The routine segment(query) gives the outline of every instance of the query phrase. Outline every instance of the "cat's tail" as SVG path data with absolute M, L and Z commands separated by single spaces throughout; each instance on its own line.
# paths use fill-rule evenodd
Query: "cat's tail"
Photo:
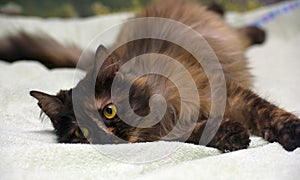
M 49 68 L 66 67 L 75 67 L 83 50 L 75 46 L 65 46 L 61 44 L 55 40 L 49 37 L 35 35 L 23 32 L 19 32 L 18 34 L 8 36 L 3 39 L 0 39 L 0 59 L 5 61 L 12 62 L 20 60 L 34 60 L 40 62 Z M 87 64 L 79 68 L 87 70 L 89 65 L 88 61 Z

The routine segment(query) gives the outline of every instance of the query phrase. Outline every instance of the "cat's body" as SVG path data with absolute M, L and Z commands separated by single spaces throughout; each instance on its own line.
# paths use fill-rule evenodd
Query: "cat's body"
M 217 82 L 214 87 L 219 88 L 225 87 L 225 111 L 220 125 L 217 121 L 214 125 L 220 126 L 218 130 L 207 145 L 218 148 L 223 151 L 231 151 L 246 148 L 249 144 L 249 132 L 263 137 L 271 142 L 278 141 L 286 150 L 292 150 L 300 146 L 300 120 L 294 115 L 279 108 L 256 95 L 251 91 L 252 79 L 244 52 L 247 46 L 251 43 L 249 37 L 246 41 L 241 37 L 244 29 L 237 30 L 230 27 L 224 22 L 221 16 L 209 11 L 204 7 L 182 1 L 165 1 L 149 7 L 137 15 L 138 18 L 149 17 L 165 18 L 178 21 L 190 27 L 203 36 L 215 53 L 218 59 L 218 63 L 214 62 L 215 56 L 210 54 L 202 58 L 202 62 L 206 62 L 216 71 L 212 73 L 207 73 L 205 68 L 185 49 L 168 41 L 148 38 L 132 41 L 118 48 L 118 43 L 139 35 L 143 30 L 152 28 L 149 23 L 142 27 L 130 26 L 125 26 L 119 35 L 117 42 L 110 50 L 115 50 L 110 54 L 102 45 L 97 49 L 95 69 L 90 71 L 85 78 L 73 90 L 60 92 L 56 97 L 34 91 L 30 94 L 39 100 L 39 105 L 52 121 L 60 142 L 89 142 L 110 143 L 110 140 L 102 142 L 83 132 L 93 129 L 92 124 L 110 136 L 113 134 L 126 141 L 133 142 L 140 142 L 162 140 L 175 140 L 189 142 L 197 144 L 201 143 L 201 136 L 210 117 L 212 120 L 220 118 L 219 114 L 210 113 L 213 105 L 222 103 L 222 97 L 217 97 L 213 104 L 211 80 L 219 78 L 219 73 L 224 74 L 225 82 Z M 164 98 L 166 103 L 166 112 L 159 121 L 154 118 L 144 120 L 149 120 L 147 127 L 136 127 L 125 122 L 117 115 L 130 113 L 127 107 L 114 106 L 114 104 L 122 104 L 124 100 L 122 90 L 115 91 L 121 96 L 113 97 L 113 80 L 122 87 L 131 84 L 130 94 L 123 94 L 129 96 L 130 106 L 135 114 L 142 117 L 131 120 L 138 126 L 144 122 L 136 122 L 154 111 L 150 106 L 152 97 L 158 94 Z M 84 101 L 81 109 L 93 109 L 99 112 L 100 119 L 88 113 L 89 118 L 81 118 L 92 122 L 80 129 L 77 128 L 82 124 L 75 113 L 74 102 L 72 95 L 74 91 L 83 91 L 95 87 L 95 102 Z M 185 80 L 184 70 L 169 67 L 169 63 L 163 63 L 167 56 L 182 65 L 186 71 L 192 78 L 192 82 Z M 171 31 L 169 26 L 161 25 L 161 37 L 168 36 L 170 32 L 176 34 L 178 42 L 184 42 L 187 37 L 180 33 Z M 158 69 L 166 69 L 167 77 L 151 74 L 145 75 L 136 79 L 132 78 L 143 71 L 150 71 Z M 135 58 L 134 66 L 122 68 L 131 58 Z M 87 82 L 91 81 L 96 73 L 97 77 L 95 86 L 87 86 Z M 97 67 L 104 57 L 107 57 L 101 68 Z M 196 95 L 191 89 L 193 85 L 189 83 L 194 83 L 197 91 Z M 183 102 L 179 89 L 183 89 L 185 94 Z M 169 79 L 178 80 L 179 86 Z M 197 45 L 197 42 L 190 42 L 190 46 Z M 194 125 L 185 128 L 183 124 Z M 120 114 L 113 114 L 114 109 Z M 209 49 L 201 49 L 201 51 L 209 51 Z M 186 82 L 187 89 L 182 82 Z M 218 67 L 220 62 L 222 69 Z M 100 68 L 100 72 L 96 71 Z M 159 54 L 163 56 L 154 55 Z

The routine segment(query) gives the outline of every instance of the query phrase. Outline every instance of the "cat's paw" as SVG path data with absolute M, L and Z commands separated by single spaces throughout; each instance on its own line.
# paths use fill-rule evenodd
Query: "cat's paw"
M 251 39 L 252 45 L 257 44 L 263 44 L 265 42 L 266 38 L 266 31 L 256 26 L 250 26 L 246 27 L 247 29 L 246 34 L 247 32 L 247 36 Z
M 277 125 L 278 142 L 287 150 L 290 151 L 292 151 L 297 148 L 300 147 L 300 119 L 291 119 L 281 123 L 279 124 L 281 125 Z
M 216 135 L 213 139 L 210 145 L 219 149 L 224 152 L 237 151 L 235 150 L 246 149 L 249 145 L 250 141 L 249 134 L 248 130 L 239 123 L 237 122 L 231 122 L 230 121 L 222 123 Z

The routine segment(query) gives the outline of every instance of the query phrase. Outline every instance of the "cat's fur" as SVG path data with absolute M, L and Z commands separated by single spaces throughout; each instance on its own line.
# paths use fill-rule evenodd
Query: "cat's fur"
M 107 57 L 100 71 L 96 71 L 98 67 L 94 67 L 76 87 L 68 91 L 61 91 L 55 96 L 35 91 L 30 94 L 39 100 L 38 104 L 46 115 L 50 118 L 54 126 L 59 142 L 80 143 L 94 142 L 99 143 L 111 143 L 119 141 L 113 138 L 112 134 L 124 140 L 131 142 L 140 142 L 162 140 L 183 140 L 187 142 L 198 144 L 210 114 L 212 93 L 208 78 L 203 68 L 190 53 L 181 47 L 170 42 L 156 39 L 142 39 L 127 43 L 111 53 L 102 46 L 98 48 L 96 55 L 96 63 Z M 207 145 L 225 151 L 232 151 L 247 148 L 250 141 L 249 137 L 250 133 L 260 136 L 271 142 L 277 141 L 287 150 L 291 151 L 300 146 L 300 120 L 294 115 L 281 109 L 258 96 L 251 91 L 252 79 L 244 52 L 246 47 L 253 43 L 263 41 L 264 35 L 256 41 L 248 31 L 242 30 L 236 30 L 230 27 L 223 21 L 222 17 L 202 7 L 186 1 L 171 1 L 167 0 L 148 7 L 135 17 L 161 17 L 176 20 L 191 27 L 203 36 L 215 52 L 222 66 L 226 81 L 227 96 L 225 113 L 217 133 Z M 140 63 L 136 63 L 136 68 L 130 68 L 125 71 L 121 72 L 120 67 L 133 57 L 148 53 L 158 53 L 171 57 L 184 66 L 191 75 L 197 87 L 201 103 L 198 116 L 191 134 L 185 139 L 181 137 L 186 136 L 185 132 L 178 131 L 172 137 L 164 138 L 174 127 L 178 122 L 189 123 L 195 115 L 197 98 L 190 97 L 181 104 L 178 89 L 170 80 L 158 75 L 146 75 L 133 81 L 130 76 L 138 73 L 140 68 L 152 68 L 144 66 Z M 112 98 L 122 101 L 122 97 L 111 97 L 111 88 L 114 77 L 119 84 L 132 84 L 129 96 L 131 106 L 136 114 L 145 116 L 151 112 L 149 105 L 150 99 L 154 94 L 161 94 L 167 102 L 166 112 L 161 121 L 150 127 L 142 128 L 131 126 L 121 120 L 118 116 L 111 120 L 107 120 L 102 114 L 104 106 L 112 102 Z M 82 116 L 75 116 L 72 95 L 75 90 L 82 92 L 88 91 L 90 89 L 95 89 L 96 101 L 90 101 L 90 97 L 82 97 Z M 117 41 L 123 41 L 139 33 L 140 28 L 152 28 L 150 27 L 125 27 L 121 32 Z M 89 129 L 91 133 L 85 137 L 78 135 L 79 119 L 85 119 L 86 124 L 80 124 L 80 126 Z M 95 73 L 97 73 L 96 86 L 90 86 L 88 82 L 93 80 Z M 91 135 L 95 131 L 103 131 L 102 135 L 96 137 Z M 98 111 L 99 120 L 92 111 Z M 157 58 L 150 55 L 142 58 Z M 184 115 L 179 116 L 182 107 Z M 178 34 L 179 39 L 187 38 Z M 208 61 L 214 57 L 204 57 Z M 153 59 L 154 62 L 161 62 L 157 59 Z M 177 75 L 171 73 L 171 77 Z M 257 31 L 253 29 L 249 31 Z

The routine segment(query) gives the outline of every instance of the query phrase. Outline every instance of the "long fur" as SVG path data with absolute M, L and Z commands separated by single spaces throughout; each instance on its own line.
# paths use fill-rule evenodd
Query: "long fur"
M 225 23 L 221 16 L 203 7 L 184 0 L 165 0 L 146 8 L 141 12 L 137 14 L 135 18 L 154 17 L 171 19 L 186 25 L 203 36 L 204 41 L 196 42 L 190 40 L 186 41 L 190 35 L 183 31 L 174 31 L 168 23 L 160 23 L 160 31 L 155 31 L 151 24 L 135 24 L 123 27 L 115 44 L 108 50 L 101 46 L 97 49 L 95 68 L 72 89 L 72 93 L 81 92 L 95 91 L 95 101 L 91 101 L 91 95 L 80 97 L 78 93 L 75 98 L 81 98 L 79 102 L 80 106 L 71 102 L 71 93 L 62 90 L 56 97 L 37 92 L 31 93 L 39 102 L 40 107 L 50 118 L 59 137 L 59 142 L 80 142 L 111 143 L 116 142 L 112 135 L 113 134 L 123 140 L 131 142 L 140 142 L 162 140 L 175 140 L 198 144 L 204 144 L 217 148 L 223 151 L 232 151 L 247 148 L 250 141 L 249 137 L 250 132 L 263 137 L 271 142 L 276 141 L 283 145 L 285 149 L 292 150 L 300 146 L 300 120 L 294 115 L 279 108 L 256 95 L 250 89 L 252 85 L 252 79 L 245 54 L 246 47 L 258 41 L 247 41 L 256 35 L 244 33 L 232 28 Z M 218 114 L 211 114 L 212 96 L 220 90 L 224 84 L 226 89 L 225 113 L 221 122 L 216 121 L 210 129 L 218 128 L 215 135 L 205 144 L 201 136 L 210 118 L 214 120 L 218 118 Z M 183 48 L 163 38 L 171 37 L 178 42 L 184 42 L 189 44 L 203 54 L 202 62 L 210 65 L 212 72 L 207 72 L 203 65 L 199 64 L 195 57 Z M 104 132 L 99 136 L 87 136 L 79 141 L 73 134 L 77 127 L 82 126 L 82 119 L 85 127 L 94 132 Z M 118 116 L 112 119 L 105 119 L 103 112 L 106 105 L 113 102 L 124 106 L 118 107 Z M 215 80 L 217 91 L 212 91 L 211 79 L 218 80 L 220 72 L 225 74 L 225 84 Z M 133 40 L 145 32 L 150 32 L 161 39 L 148 38 Z M 214 62 L 215 55 L 205 53 L 210 50 L 205 45 L 206 41 L 218 57 L 219 63 Z M 166 77 L 152 73 L 137 77 L 142 72 L 154 72 L 159 70 L 163 71 Z M 129 116 L 130 123 L 125 123 L 122 114 Z M 221 97 L 217 97 L 216 104 L 221 108 Z M 165 114 L 159 119 L 160 111 L 165 109 Z M 81 111 L 80 117 L 74 114 L 74 110 Z M 94 79 L 97 74 L 96 85 L 90 84 Z M 126 93 L 126 87 L 131 86 L 129 94 Z M 129 105 L 126 104 L 126 96 L 129 96 Z M 113 88 L 115 81 L 120 88 Z M 143 124 L 152 125 L 145 127 L 138 127 Z M 177 63 L 181 64 L 182 68 L 173 65 Z M 193 82 L 196 88 L 196 95 L 193 87 Z M 69 118 L 63 118 L 67 112 Z M 172 63 L 166 60 L 172 58 Z M 97 67 L 104 61 L 102 67 Z M 260 30 L 253 30 L 259 34 Z M 126 66 L 131 62 L 133 66 Z M 71 124 L 72 131 L 65 132 L 70 129 Z M 181 90 L 184 95 L 179 94 Z M 163 97 L 164 101 L 158 98 Z M 123 42 L 128 42 L 120 46 Z M 186 133 L 191 130 L 191 134 Z M 67 138 L 62 140 L 62 136 Z M 134 124 L 138 126 L 129 125 Z

